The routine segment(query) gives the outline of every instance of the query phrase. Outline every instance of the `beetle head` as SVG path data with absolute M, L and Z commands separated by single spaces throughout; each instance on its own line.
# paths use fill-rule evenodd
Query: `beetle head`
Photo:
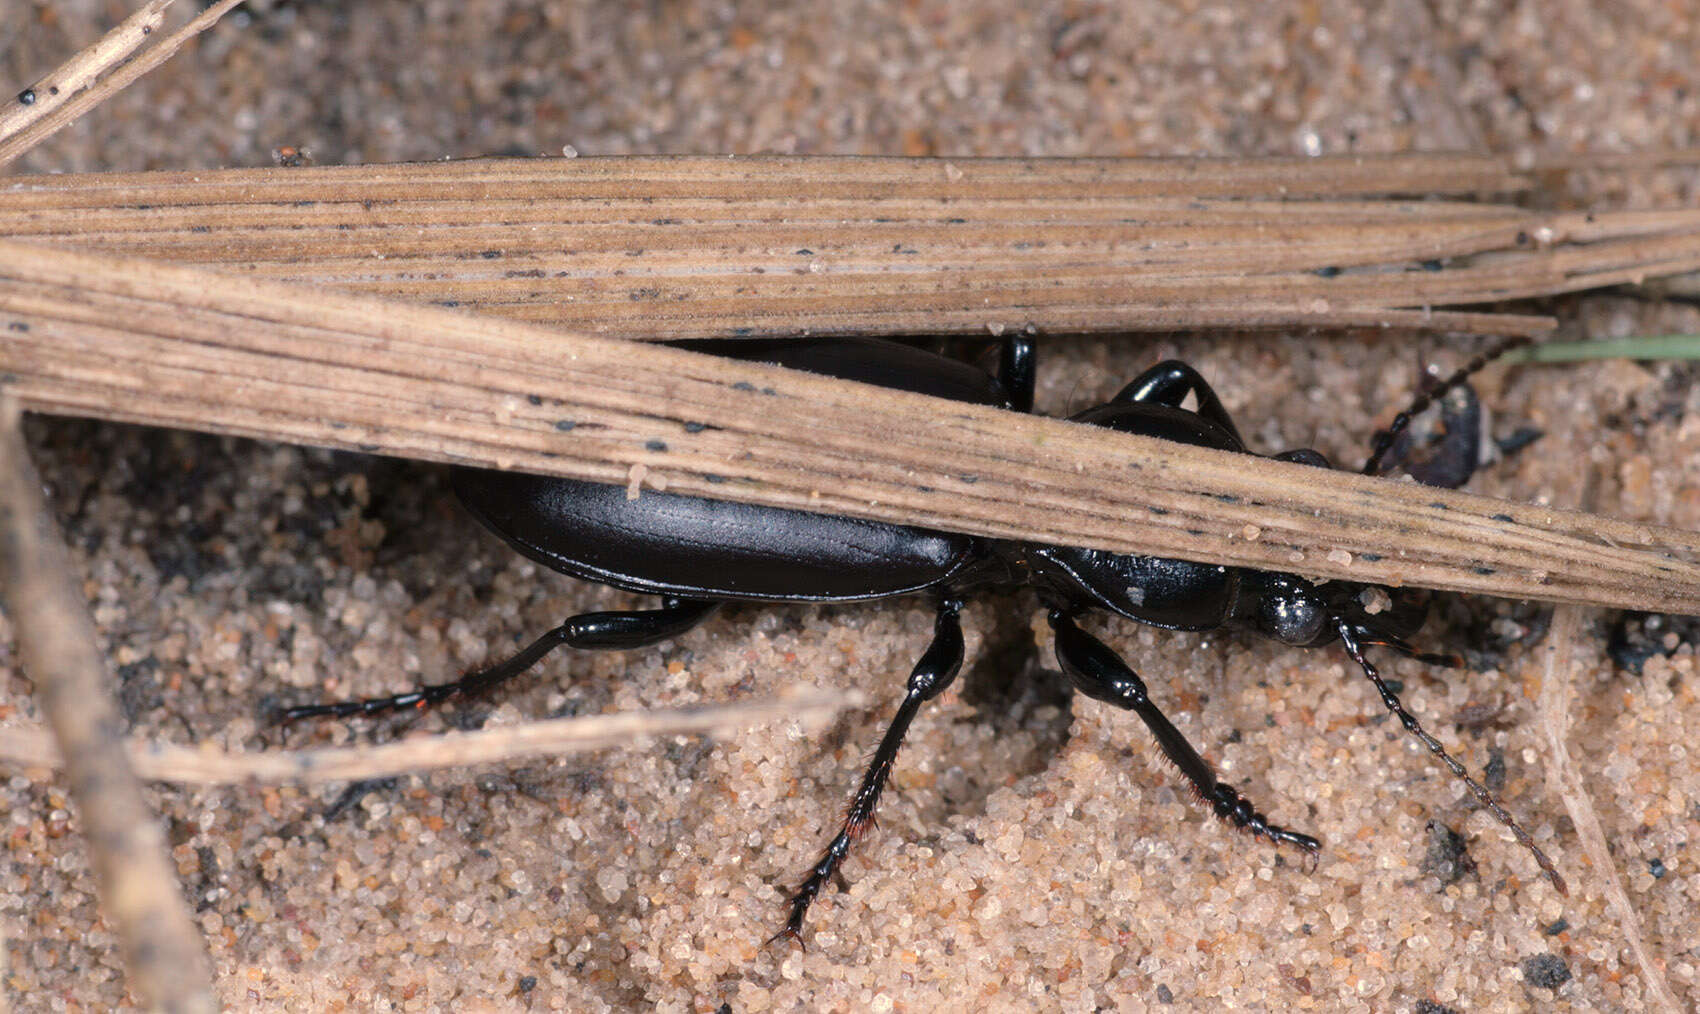
M 1414 653 L 1404 641 L 1420 629 L 1427 615 L 1427 593 L 1419 589 L 1393 588 L 1337 581 L 1317 585 L 1297 575 L 1251 571 L 1246 577 L 1251 590 L 1247 619 L 1260 633 L 1283 643 L 1305 647 L 1316 647 L 1337 639 L 1343 623 L 1361 643 L 1385 645 L 1410 656 Z

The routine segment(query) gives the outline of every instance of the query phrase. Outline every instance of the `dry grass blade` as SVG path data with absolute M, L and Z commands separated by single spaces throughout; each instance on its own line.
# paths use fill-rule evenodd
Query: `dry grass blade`
M 560 333 L 512 321 L 224 276 L 202 270 L 0 242 L 0 367 L 27 403 L 39 410 L 182 427 L 421 458 L 511 468 L 799 509 L 838 513 L 976 533 L 1369 581 L 1668 611 L 1700 612 L 1700 535 L 1198 448 L 655 346 Z
M 1436 305 L 1488 301 L 1523 292 L 1563 291 L 1587 271 L 1589 250 L 1630 237 L 1668 237 L 1658 261 L 1679 269 L 1700 251 L 1700 217 L 1598 216 L 1592 221 L 1464 200 L 1379 200 L 1379 194 L 1511 193 L 1528 182 L 1497 159 L 1457 155 L 1289 160 L 980 159 L 651 157 L 466 161 L 430 164 L 32 177 L 0 193 L 0 232 L 17 238 L 215 266 L 229 272 L 442 303 L 629 338 L 955 331 L 969 333 L 1036 325 L 1052 332 L 1304 325 L 1394 325 L 1495 333 L 1531 333 L 1547 326 L 1542 319 L 1431 308 Z M 1584 255 L 1578 264 L 1553 260 L 1574 248 Z
M 144 779 L 202 785 L 224 785 L 260 782 L 309 784 L 376 779 L 407 773 L 559 755 L 629 744 L 649 737 L 714 734 L 773 720 L 816 721 L 864 703 L 863 696 L 853 692 L 803 690 L 774 699 L 713 707 L 656 710 L 555 719 L 473 732 L 414 738 L 378 745 L 236 754 L 205 748 L 154 742 L 129 742 L 128 753 L 136 772 Z M 22 767 L 58 768 L 64 763 L 46 730 L 14 729 L 0 736 L 0 761 Z
M 242 0 L 217 0 L 179 30 L 131 58 L 161 23 L 163 11 L 175 0 L 153 0 L 102 38 L 25 91 L 34 95 L 30 103 L 15 101 L 0 111 L 0 167 L 4 167 L 59 130 L 120 91 L 176 53 L 187 41 L 209 28 Z
M 0 143 L 16 138 L 66 105 L 100 76 L 130 57 L 164 21 L 164 11 L 176 0 L 150 0 L 146 4 L 102 37 L 48 74 L 22 90 L 0 109 Z M 31 133 L 37 140 L 51 131 Z M 20 144 L 19 155 L 30 145 Z M 0 145 L 1 154 L 10 148 Z M 0 164 L 4 164 L 4 155 L 0 154 Z
M 1551 777 L 1556 784 L 1602 890 L 1659 1011 L 1675 1014 L 1680 1008 L 1658 961 L 1654 959 L 1624 885 L 1584 778 L 1569 749 L 1571 679 L 1582 611 L 1576 606 L 1559 606 L 1555 611 L 1542 653 L 1544 658 L 1539 705 L 1540 725 L 1547 741 Z
M 210 971 L 200 937 L 181 892 L 162 827 L 148 805 L 118 736 L 124 724 L 75 567 L 44 501 L 40 479 L 27 457 L 15 402 L 0 391 L 0 601 L 18 636 L 20 661 L 36 687 L 36 694 L 67 763 L 66 775 L 101 888 L 104 907 L 120 938 L 132 987 L 146 1008 L 179 1013 L 214 1010 Z

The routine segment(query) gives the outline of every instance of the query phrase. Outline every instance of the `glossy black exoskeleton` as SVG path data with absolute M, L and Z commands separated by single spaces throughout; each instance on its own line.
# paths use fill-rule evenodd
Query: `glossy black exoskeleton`
M 1149 696 L 1145 683 L 1115 652 L 1076 623 L 1081 615 L 1100 608 L 1152 626 L 1184 631 L 1244 626 L 1285 644 L 1316 648 L 1338 639 L 1379 692 L 1385 706 L 1513 830 L 1561 891 L 1564 885 L 1548 860 L 1496 801 L 1418 724 L 1363 653 L 1372 644 L 1432 664 L 1459 665 L 1456 656 L 1420 653 L 1406 641 L 1425 621 L 1425 602 L 1409 592 L 1344 582 L 1319 584 L 1295 575 L 1080 548 L 989 539 L 852 518 L 649 492 L 631 500 L 623 487 L 508 472 L 458 469 L 453 484 L 469 511 L 520 553 L 559 572 L 662 598 L 658 609 L 587 614 L 571 618 L 512 657 L 460 680 L 386 698 L 288 709 L 283 717 L 344 716 L 433 703 L 493 686 L 530 668 L 554 648 L 632 649 L 675 637 L 705 620 L 721 601 L 853 601 L 932 591 L 938 602 L 933 639 L 909 677 L 907 691 L 848 809 L 840 831 L 793 896 L 784 935 L 799 937 L 806 911 L 871 819 L 907 729 L 922 705 L 948 688 L 963 664 L 964 645 L 959 618 L 964 596 L 1000 586 L 1035 588 L 1047 611 L 1061 668 L 1080 693 L 1137 714 L 1197 795 L 1218 817 L 1254 835 L 1315 854 L 1319 841 L 1271 822 L 1213 770 Z M 867 339 L 797 339 L 685 344 L 705 351 L 965 402 L 1032 411 L 1035 357 L 1029 339 L 1007 340 L 998 375 L 897 343 Z M 1107 402 L 1071 417 L 1079 423 L 1222 450 L 1250 453 L 1216 393 L 1190 365 L 1170 360 L 1148 370 Z M 1396 420 L 1365 466 L 1370 472 L 1427 396 Z M 1329 468 L 1319 452 L 1301 448 L 1274 457 Z M 1486 360 L 1480 357 L 1446 383 L 1453 386 Z

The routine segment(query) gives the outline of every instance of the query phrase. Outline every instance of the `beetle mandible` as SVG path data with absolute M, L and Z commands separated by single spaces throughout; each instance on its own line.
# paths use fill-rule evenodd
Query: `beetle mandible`
M 799 940 L 808 908 L 871 821 L 907 730 L 922 706 L 949 688 L 965 660 L 959 612 L 968 593 L 1025 586 L 1037 591 L 1055 636 L 1055 655 L 1075 691 L 1137 715 L 1196 795 L 1217 817 L 1255 836 L 1314 855 L 1322 848 L 1318 839 L 1274 823 L 1215 771 L 1152 699 L 1142 678 L 1111 649 L 1077 623 L 1082 614 L 1101 609 L 1159 628 L 1196 631 L 1241 626 L 1288 645 L 1317 648 L 1337 640 L 1376 688 L 1385 707 L 1463 782 L 1515 835 L 1562 894 L 1567 888 L 1551 862 L 1493 796 L 1420 725 L 1364 653 L 1374 645 L 1429 664 L 1458 667 L 1458 656 L 1417 651 L 1408 641 L 1426 619 L 1426 601 L 1409 591 L 1338 581 L 1318 585 L 1298 575 L 1073 547 L 986 538 L 854 518 L 653 492 L 629 500 L 622 486 L 459 467 L 452 482 L 466 508 L 523 556 L 568 575 L 662 598 L 660 608 L 576 615 L 505 660 L 451 682 L 388 697 L 283 709 L 281 719 L 352 715 L 434 705 L 457 695 L 482 692 L 531 668 L 555 648 L 636 649 L 678 636 L 706 620 L 723 601 L 844 602 L 930 592 L 938 599 L 933 638 L 908 678 L 906 692 L 852 799 L 838 833 L 792 895 L 783 935 Z M 730 358 L 761 362 L 953 400 L 1031 412 L 1037 363 L 1029 336 L 1006 338 L 996 375 L 955 360 L 882 339 L 778 339 L 674 344 Z M 1215 391 L 1192 366 L 1171 359 L 1148 369 L 1108 401 L 1070 417 L 1074 422 L 1215 449 L 1251 454 Z M 1409 419 L 1520 340 L 1503 342 L 1421 396 L 1379 438 L 1363 471 L 1374 474 Z M 1316 450 L 1296 449 L 1273 455 L 1275 459 L 1332 468 Z

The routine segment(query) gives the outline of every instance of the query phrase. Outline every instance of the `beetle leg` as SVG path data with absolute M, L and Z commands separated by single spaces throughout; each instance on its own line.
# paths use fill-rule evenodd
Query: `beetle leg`
M 788 937 L 800 941 L 804 916 L 819 891 L 844 859 L 854 842 L 872 823 L 876 806 L 889 777 L 892 765 L 909 727 L 922 704 L 938 696 L 955 680 L 964 660 L 964 646 L 959 616 L 961 601 L 947 597 L 939 603 L 933 640 L 910 674 L 905 696 L 884 736 L 848 808 L 842 827 L 790 900 L 791 911 L 785 927 L 773 939 Z
M 1226 430 L 1241 446 L 1245 445 L 1232 419 L 1209 383 L 1191 366 L 1177 360 L 1166 360 L 1144 371 L 1112 398 L 1110 402 L 1151 402 L 1179 408 L 1189 393 L 1195 395 L 1197 404 L 1196 414 Z
M 1285 461 L 1323 468 L 1332 468 L 1332 465 L 1324 455 L 1314 449 L 1300 448 L 1279 453 L 1272 456 L 1274 460 Z
M 1403 639 L 1385 634 L 1381 634 L 1360 625 L 1353 626 L 1356 642 L 1361 648 L 1374 645 L 1385 647 L 1405 657 L 1430 665 L 1449 668 L 1462 668 L 1465 660 L 1458 653 L 1436 653 L 1419 650 Z
M 1033 342 L 1029 336 L 1017 334 L 1006 337 L 1003 344 L 998 375 L 998 380 L 1008 393 L 1013 410 L 1025 413 L 1032 412 L 1036 382 L 1036 366 Z
M 1061 666 L 1078 690 L 1090 697 L 1136 713 L 1149 728 L 1165 756 L 1180 770 L 1201 800 L 1209 804 L 1218 817 L 1271 842 L 1292 844 L 1314 855 L 1320 848 L 1320 843 L 1312 837 L 1274 825 L 1233 787 L 1217 779 L 1213 770 L 1150 699 L 1146 686 L 1138 675 L 1106 645 L 1078 627 L 1067 613 L 1053 609 L 1048 617 L 1056 635 L 1056 652 Z
M 582 614 L 547 632 L 516 654 L 488 668 L 469 673 L 454 682 L 424 686 L 418 690 L 386 697 L 284 708 L 277 713 L 278 720 L 286 722 L 309 717 L 366 715 L 409 707 L 428 708 L 451 697 L 485 691 L 529 669 L 557 647 L 565 646 L 583 649 L 620 650 L 643 647 L 683 634 L 705 620 L 718 606 L 719 602 L 667 597 L 660 609 Z
M 1498 818 L 1533 857 L 1560 895 L 1568 895 L 1567 885 L 1551 861 L 1526 832 L 1487 789 L 1472 778 L 1462 764 L 1451 756 L 1435 738 L 1425 730 L 1416 718 L 1405 709 L 1399 698 L 1364 655 L 1358 632 L 1351 624 L 1340 620 L 1337 625 L 1341 640 L 1349 655 L 1375 687 L 1388 711 L 1459 779 L 1464 783 L 1477 800 Z
M 1428 390 L 1418 393 L 1407 408 L 1397 415 L 1386 431 L 1377 434 L 1369 457 L 1360 471 L 1367 476 L 1379 473 L 1382 460 L 1392 447 L 1399 435 L 1417 415 L 1493 361 L 1518 348 L 1533 344 L 1533 339 L 1525 335 L 1514 335 L 1504 339 L 1475 357 L 1463 367 Z

